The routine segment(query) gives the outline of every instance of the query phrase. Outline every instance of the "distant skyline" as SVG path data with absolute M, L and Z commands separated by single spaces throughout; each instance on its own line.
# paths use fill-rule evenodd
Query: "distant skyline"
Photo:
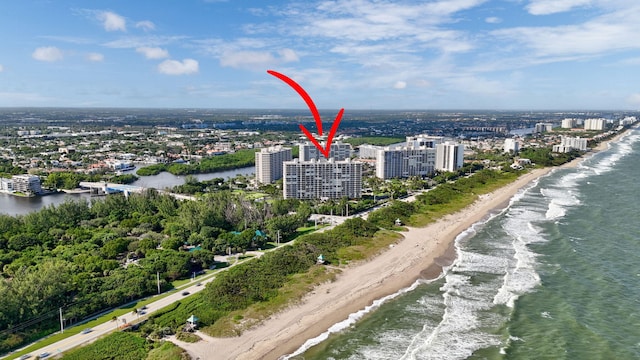
M 288 86 L 265 72 L 271 68 L 290 77 L 304 87 L 320 109 L 403 109 L 589 110 L 593 109 L 640 110 L 640 3 L 636 0 L 509 0 L 337 1 L 157 0 L 153 1 L 5 0 L 0 2 L 0 107 L 85 107 L 306 109 L 303 100 Z

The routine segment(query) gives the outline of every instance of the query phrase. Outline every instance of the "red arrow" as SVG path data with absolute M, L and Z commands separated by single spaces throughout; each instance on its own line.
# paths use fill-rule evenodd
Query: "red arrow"
M 322 122 L 318 111 L 313 101 L 306 91 L 298 84 L 293 80 L 285 75 L 272 70 L 267 70 L 267 72 L 283 81 L 293 88 L 303 99 L 313 115 L 318 131 L 318 135 L 322 137 Z M 342 108 L 337 115 L 330 130 L 325 147 L 324 149 L 320 144 L 306 128 L 301 123 L 299 126 L 302 131 L 307 137 L 328 160 L 329 156 L 331 143 L 336 132 L 344 112 L 344 108 Z

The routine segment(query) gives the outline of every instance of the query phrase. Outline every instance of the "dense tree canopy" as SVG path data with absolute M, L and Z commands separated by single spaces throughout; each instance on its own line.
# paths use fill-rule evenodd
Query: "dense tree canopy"
M 157 292 L 156 273 L 160 274 L 162 289 L 168 289 L 172 280 L 189 277 L 192 273 L 215 265 L 215 255 L 264 247 L 269 237 L 275 236 L 279 230 L 283 239 L 305 223 L 311 211 L 308 204 L 279 200 L 275 201 L 277 209 L 265 201 L 254 201 L 228 191 L 217 191 L 208 194 L 199 201 L 179 201 L 151 190 L 142 194 L 133 194 L 128 197 L 113 195 L 90 201 L 71 201 L 22 216 L 0 215 L 0 333 L 0 353 L 47 331 L 56 329 L 56 317 L 59 306 L 64 309 L 68 323 L 73 323 L 90 314 Z M 19 325 L 33 322 L 32 326 L 23 328 Z

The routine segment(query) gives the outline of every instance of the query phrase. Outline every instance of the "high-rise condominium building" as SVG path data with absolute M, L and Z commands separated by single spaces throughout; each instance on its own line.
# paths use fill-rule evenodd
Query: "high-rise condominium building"
M 513 152 L 515 155 L 519 150 L 519 141 L 516 139 L 510 138 L 506 138 L 504 144 L 504 152 L 506 153 Z
M 437 136 L 421 135 L 415 136 L 406 136 L 406 147 L 411 148 L 422 148 L 420 147 L 434 148 L 435 150 L 437 144 L 442 144 L 445 138 Z
M 584 122 L 584 129 L 587 130 L 595 130 L 600 131 L 605 129 L 606 121 L 605 119 L 601 118 L 593 118 L 591 119 L 586 119 Z
M 435 166 L 436 170 L 441 171 L 448 171 L 452 172 L 457 170 L 463 166 L 464 152 L 464 145 L 452 142 L 445 142 L 437 145 L 436 150 L 436 162 Z
M 329 158 L 333 158 L 334 160 L 339 161 L 344 160 L 350 158 L 351 152 L 351 145 L 347 143 L 343 143 L 339 141 L 336 141 L 331 144 L 329 155 Z M 312 142 L 307 142 L 299 145 L 299 157 L 301 161 L 309 161 L 313 159 L 317 160 L 321 158 L 325 158 L 324 156 L 317 148 Z M 323 148 L 326 146 L 326 142 L 321 142 L 320 144 Z
M 630 125 L 636 122 L 636 117 L 634 116 L 628 116 L 623 119 L 619 120 L 619 125 L 624 126 Z
M 407 147 L 399 148 L 384 148 L 377 151 L 376 162 L 376 177 L 383 179 L 398 178 L 406 178 L 412 176 L 425 176 L 434 172 L 436 159 L 436 149 L 423 146 L 414 148 Z
M 275 147 L 263 148 L 258 152 L 255 153 L 255 167 L 256 179 L 259 183 L 268 184 L 283 177 L 283 163 L 292 159 L 292 152 L 290 148 L 286 148 L 279 146 Z
M 562 120 L 561 127 L 570 129 L 576 127 L 577 123 L 577 119 L 573 118 L 566 118 Z
M 385 147 L 367 144 L 363 144 L 358 147 L 358 157 L 362 159 L 375 159 L 377 155 L 377 151 L 384 148 Z
M 362 189 L 362 163 L 348 159 L 341 161 L 337 161 L 331 157 L 328 161 L 324 157 L 318 160 L 302 161 L 295 159 L 284 163 L 283 190 L 284 198 L 309 199 L 337 199 L 345 197 L 350 198 L 360 198 Z
M 415 136 L 406 136 L 406 143 L 385 147 L 379 147 L 376 152 L 376 177 L 383 179 L 398 178 L 406 178 L 412 176 L 425 176 L 434 172 L 435 168 L 436 150 L 436 146 L 443 142 L 443 137 L 430 136 L 426 135 L 419 135 Z
M 553 146 L 553 152 L 557 152 L 564 153 L 568 152 L 572 150 L 586 151 L 588 149 L 587 144 L 587 138 L 573 137 L 563 136 L 561 139 L 561 144 Z
M 551 123 L 536 123 L 535 126 L 534 132 L 536 133 L 551 132 L 553 128 L 553 124 Z

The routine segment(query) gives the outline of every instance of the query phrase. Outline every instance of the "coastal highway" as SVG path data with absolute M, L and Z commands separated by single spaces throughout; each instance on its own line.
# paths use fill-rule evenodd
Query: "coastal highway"
M 30 353 L 31 357 L 28 359 L 33 359 L 38 355 L 45 353 L 49 353 L 51 357 L 81 345 L 95 340 L 100 337 L 112 332 L 117 331 L 117 327 L 127 323 L 138 322 L 138 316 L 131 313 L 118 317 L 118 322 L 108 321 L 93 327 L 90 332 L 84 334 L 80 333 L 43 347 Z M 212 276 L 197 283 L 194 280 L 194 285 L 182 288 L 163 298 L 148 304 L 145 310 L 146 314 L 139 317 L 141 319 L 152 313 L 170 305 L 175 302 L 192 295 L 204 289 L 205 284 L 213 280 L 216 276 Z M 8 359 L 21 358 L 15 355 L 11 354 L 6 357 Z M 186 291 L 190 295 L 181 295 Z

